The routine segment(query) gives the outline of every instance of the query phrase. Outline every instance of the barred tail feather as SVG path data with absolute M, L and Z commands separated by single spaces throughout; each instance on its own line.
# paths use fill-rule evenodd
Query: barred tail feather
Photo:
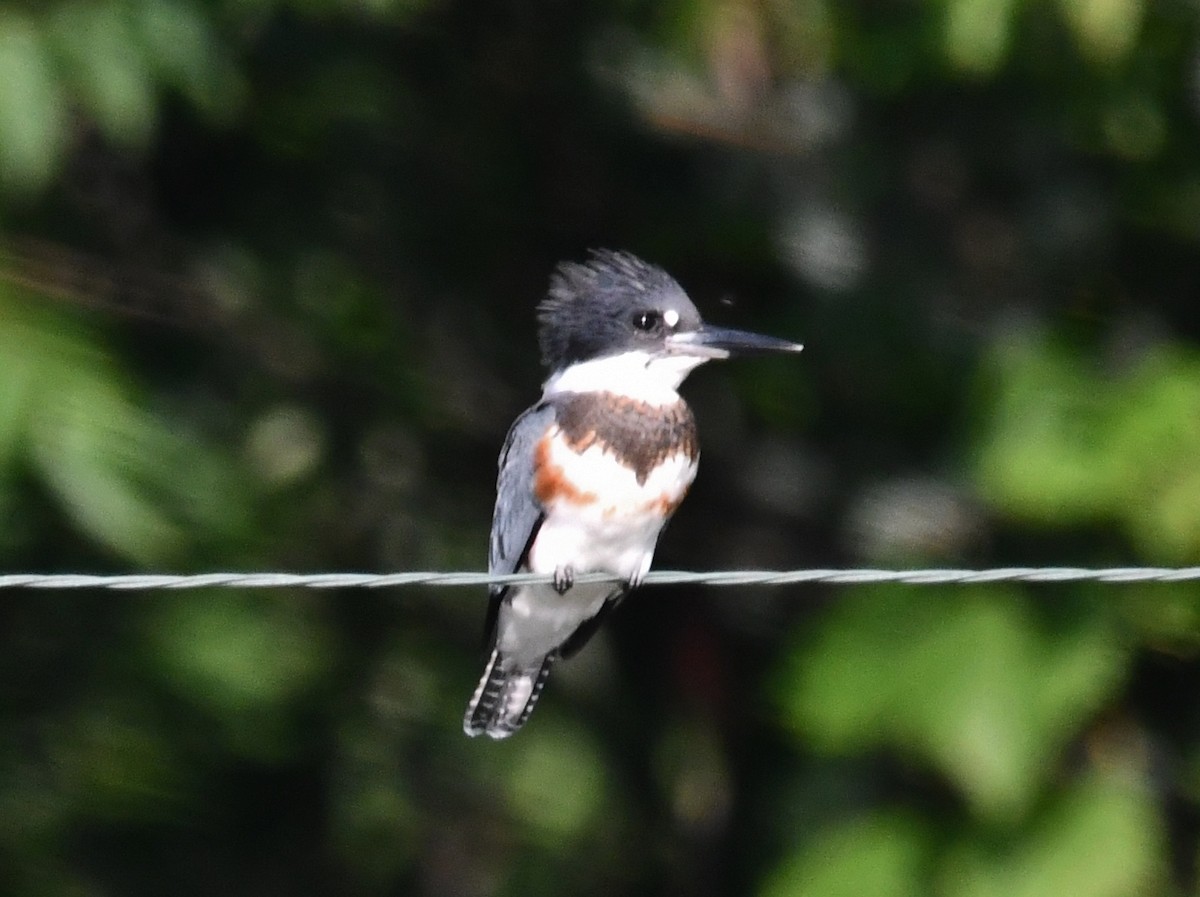
M 497 648 L 492 653 L 480 682 L 468 705 L 464 720 L 464 732 L 472 737 L 484 734 L 494 739 L 503 739 L 513 734 L 527 721 L 547 680 L 555 655 L 547 655 L 540 665 L 521 669 L 508 669 L 502 656 Z

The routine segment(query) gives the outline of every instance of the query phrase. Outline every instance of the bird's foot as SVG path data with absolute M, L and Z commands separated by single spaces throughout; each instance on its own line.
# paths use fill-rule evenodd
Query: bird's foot
M 647 556 L 643 560 L 642 564 L 624 581 L 624 591 L 627 592 L 640 586 L 650 569 L 651 563 L 651 556 Z
M 560 596 L 564 594 L 574 585 L 575 574 L 573 569 L 569 566 L 557 567 L 554 573 L 552 583 L 555 590 Z

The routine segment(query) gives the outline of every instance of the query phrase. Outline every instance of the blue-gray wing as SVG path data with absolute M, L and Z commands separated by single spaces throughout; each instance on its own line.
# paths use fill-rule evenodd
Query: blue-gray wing
M 507 436 L 500 456 L 496 501 L 489 549 L 489 574 L 517 573 L 544 518 L 544 511 L 534 492 L 535 458 L 537 445 L 555 421 L 555 410 L 552 403 L 542 402 L 525 411 L 513 424 Z M 505 587 L 492 587 L 491 593 L 495 598 L 503 595 Z

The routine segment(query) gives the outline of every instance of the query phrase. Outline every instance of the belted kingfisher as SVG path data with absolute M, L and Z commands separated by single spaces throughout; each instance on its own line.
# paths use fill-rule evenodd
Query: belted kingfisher
M 603 618 L 648 573 L 658 537 L 695 478 L 699 454 L 695 417 L 677 390 L 690 371 L 704 362 L 736 355 L 801 351 L 799 343 L 707 325 L 678 283 L 663 270 L 624 252 L 595 251 L 587 264 L 562 263 L 553 274 L 547 298 L 539 306 L 539 342 L 543 362 L 550 371 L 541 400 L 519 416 L 510 429 L 501 452 L 489 557 L 490 574 L 525 572 L 553 575 L 552 584 L 491 587 L 487 628 L 492 648 L 489 662 L 464 716 L 464 731 L 470 736 L 509 737 L 528 720 L 555 660 L 577 652 L 596 631 Z M 611 573 L 620 583 L 574 583 L 575 575 L 591 572 Z

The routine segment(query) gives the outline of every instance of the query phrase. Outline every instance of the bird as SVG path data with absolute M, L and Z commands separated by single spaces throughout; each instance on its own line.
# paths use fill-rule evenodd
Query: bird
M 800 352 L 804 346 L 782 339 L 708 325 L 680 285 L 664 270 L 625 251 L 593 250 L 585 262 L 561 262 L 552 274 L 548 292 L 537 308 L 539 348 L 548 374 L 540 400 L 518 416 L 507 434 L 500 456 L 488 565 L 489 574 L 533 573 L 550 577 L 549 583 L 491 586 L 486 629 L 491 656 L 464 715 L 464 733 L 504 740 L 527 722 L 556 661 L 573 656 L 595 633 L 606 616 L 648 573 L 660 533 L 684 498 L 697 473 L 699 449 L 695 417 L 677 389 L 692 370 L 706 362 L 735 356 Z M 605 573 L 615 582 L 575 582 L 584 573 Z

